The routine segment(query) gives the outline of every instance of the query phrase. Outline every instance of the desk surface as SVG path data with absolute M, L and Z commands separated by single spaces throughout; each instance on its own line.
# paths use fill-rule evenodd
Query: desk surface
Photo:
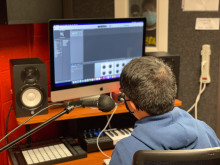
M 104 165 L 104 159 L 107 159 L 106 155 L 105 157 L 101 152 L 95 152 L 91 153 L 88 153 L 87 158 L 79 159 L 63 163 L 58 164 L 61 165 L 74 165 L 72 164 L 77 165 Z M 104 150 L 104 153 L 110 156 L 111 156 L 111 155 L 113 151 L 114 150 Z
M 57 121 L 60 120 L 66 120 L 80 118 L 90 117 L 97 116 L 109 115 L 113 112 L 111 111 L 106 113 L 102 112 L 101 111 L 97 109 L 87 108 L 76 108 L 70 113 L 62 116 L 55 120 Z M 39 115 L 33 118 L 25 124 L 30 124 L 41 123 L 51 118 L 62 111 L 63 111 L 64 107 L 62 107 L 52 108 L 54 107 L 50 108 L 49 107 L 48 114 L 43 115 Z M 118 107 L 115 113 L 115 114 L 122 113 L 126 113 L 128 112 L 125 107 L 124 105 L 118 105 Z M 17 118 L 18 125 L 22 123 L 30 117 L 19 117 L 21 118 Z M 181 106 L 182 104 L 182 102 L 181 101 L 176 99 L 175 101 L 175 105 L 173 106 Z

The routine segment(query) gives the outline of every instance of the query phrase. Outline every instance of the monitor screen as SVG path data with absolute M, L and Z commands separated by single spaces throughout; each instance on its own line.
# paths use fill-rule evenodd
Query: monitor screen
M 119 80 L 120 74 L 123 68 L 131 59 L 143 56 L 145 51 L 144 41 L 146 21 L 144 18 L 125 18 L 121 19 L 99 19 L 77 20 L 53 20 L 49 21 L 49 31 L 51 80 L 51 101 L 60 101 L 96 95 L 116 91 L 119 87 Z

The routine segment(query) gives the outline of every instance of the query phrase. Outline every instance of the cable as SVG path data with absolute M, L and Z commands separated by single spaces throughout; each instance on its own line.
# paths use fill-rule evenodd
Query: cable
M 199 100 L 200 100 L 200 97 L 206 88 L 206 83 L 204 83 L 200 82 L 200 87 L 198 95 L 197 95 L 195 103 L 191 106 L 189 110 L 187 110 L 188 114 L 191 110 L 192 112 L 192 110 L 195 106 L 195 119 L 197 119 L 198 115 L 198 110 L 197 109 L 199 108 L 197 108 Z M 202 86 L 203 84 L 203 88 Z
M 12 103 L 9 109 L 8 116 L 7 114 L 6 124 L 5 135 L 7 135 L 8 131 L 8 123 L 10 114 L 12 110 Z M 6 139 L 6 144 L 8 144 L 8 136 Z
M 205 83 L 201 92 L 198 99 L 196 99 L 195 108 L 195 119 L 199 118 L 198 117 L 198 113 L 197 109 L 198 103 L 200 99 L 201 94 L 202 94 L 206 87 L 206 83 Z
M 53 104 L 51 105 L 46 107 L 42 109 L 36 113 L 26 120 L 11 131 L 3 137 L 0 141 L 0 142 L 10 135 L 12 133 L 15 131 L 27 122 L 35 116 L 43 111 L 48 108 L 53 106 L 64 105 L 62 104 Z
M 194 108 L 195 104 L 195 102 L 187 111 L 188 113 Z M 201 92 L 202 84 L 202 82 L 200 82 L 200 86 L 198 95 L 196 96 L 198 97 Z M 196 98 L 196 99 L 197 99 L 198 98 Z
M 203 83 L 200 83 L 200 89 L 198 95 L 197 95 L 195 103 L 190 107 L 191 108 L 187 110 L 188 114 L 195 106 L 196 102 L 198 102 L 200 99 L 201 94 L 204 92 L 206 85 L 205 83 L 202 89 L 201 88 L 201 87 Z
M 114 114 L 117 109 L 117 103 L 116 106 L 110 117 L 102 131 L 100 132 L 97 138 L 97 146 L 100 152 L 105 156 L 109 158 L 112 158 L 110 156 L 104 153 L 101 149 L 99 145 L 99 142 L 98 142 L 101 135 L 106 129 L 110 122 Z
M 109 115 L 106 115 L 107 121 L 109 120 Z M 113 128 L 111 127 L 111 123 L 109 123 L 108 127 L 109 125 L 109 129 Z
M 199 92 L 196 98 L 196 101 L 195 102 L 187 112 L 190 112 L 194 107 L 195 109 L 195 119 L 199 118 L 198 117 L 198 103 L 200 99 L 201 94 L 203 93 L 206 88 L 206 83 L 210 83 L 209 68 L 209 57 L 211 53 L 210 46 L 211 45 L 203 45 L 201 53 L 202 57 L 201 68 L 200 83 L 200 87 Z M 203 88 L 202 86 L 203 84 Z

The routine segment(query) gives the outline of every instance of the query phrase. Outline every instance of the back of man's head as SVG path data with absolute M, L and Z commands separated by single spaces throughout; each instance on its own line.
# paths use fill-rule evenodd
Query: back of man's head
M 176 81 L 173 73 L 170 67 L 166 65 L 163 61 L 155 57 L 149 56 L 147 57 L 135 58 L 128 63 L 124 68 L 122 72 L 120 77 L 120 81 L 121 87 L 126 95 L 132 101 L 133 101 L 137 109 L 143 110 L 152 115 L 158 115 L 163 114 L 173 109 L 175 99 L 177 90 Z

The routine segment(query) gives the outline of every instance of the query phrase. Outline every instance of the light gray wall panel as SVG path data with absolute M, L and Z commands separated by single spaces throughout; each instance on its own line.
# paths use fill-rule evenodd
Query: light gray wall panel
M 172 54 L 176 54 L 180 55 L 179 98 L 183 104 L 181 108 L 188 110 L 195 101 L 197 95 L 199 91 L 199 84 L 201 57 L 200 53 L 203 44 L 210 44 L 212 53 L 210 58 L 211 68 L 210 66 L 211 83 L 207 85 L 206 89 L 202 95 L 198 107 L 198 118 L 204 121 L 216 130 L 218 105 L 219 69 L 220 42 L 220 31 L 218 30 L 213 31 L 209 30 L 205 31 L 195 31 L 195 24 L 196 18 L 220 18 L 220 12 L 183 12 L 181 8 L 181 4 L 182 0 L 169 0 L 169 23 L 168 46 L 168 52 Z

